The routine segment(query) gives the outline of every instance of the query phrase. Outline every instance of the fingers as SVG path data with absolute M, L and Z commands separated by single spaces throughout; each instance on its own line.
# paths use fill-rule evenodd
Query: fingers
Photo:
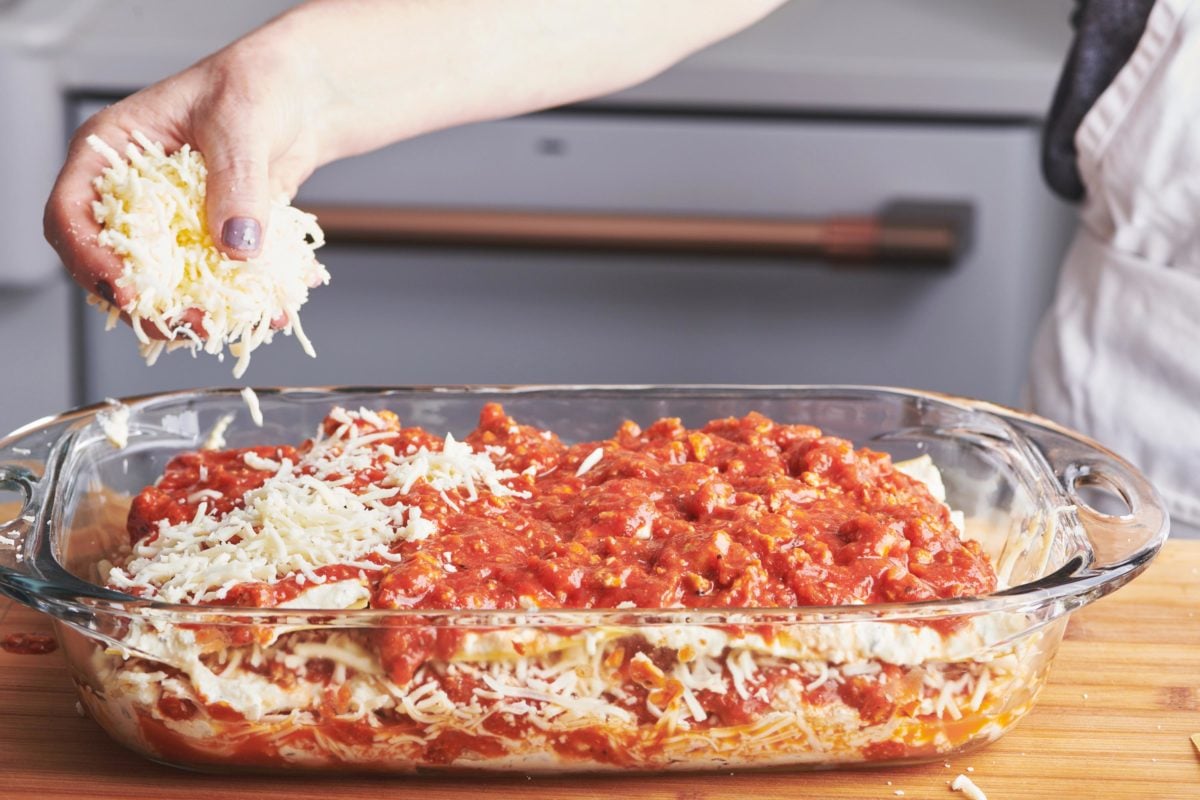
M 203 324 L 204 314 L 200 309 L 194 308 L 190 308 L 183 313 L 182 317 L 175 321 L 175 327 L 186 325 L 192 332 L 197 337 L 202 340 L 207 338 L 207 333 Z M 177 333 L 175 338 L 180 338 L 182 334 Z
M 208 171 L 206 212 L 209 231 L 217 247 L 230 258 L 245 260 L 257 256 L 261 251 L 270 209 L 269 152 L 263 143 L 265 139 L 238 122 L 222 119 L 196 128 L 196 145 L 205 157 Z
M 92 204 L 96 197 L 92 182 L 109 163 L 87 145 L 82 131 L 72 144 L 65 164 L 57 179 L 45 208 L 43 221 L 45 237 L 57 253 L 74 280 L 85 290 L 117 306 L 125 306 L 134 299 L 129 290 L 118 286 L 117 281 L 123 270 L 123 263 L 110 249 L 99 244 L 97 238 L 101 229 L 93 215 Z M 100 126 L 94 131 L 118 151 L 122 150 L 129 137 L 124 132 Z
M 102 228 L 94 217 L 92 205 L 96 198 L 93 180 L 110 165 L 106 158 L 86 143 L 86 136 L 95 134 L 122 156 L 130 133 L 101 117 L 84 126 L 73 140 L 66 160 L 45 207 L 43 222 L 45 238 L 57 252 L 73 279 L 85 290 L 119 309 L 127 308 L 135 299 L 130 288 L 121 286 L 118 281 L 124 270 L 124 263 L 111 249 L 97 241 Z M 188 323 L 198 336 L 203 337 L 202 314 L 194 310 L 186 313 L 178 323 Z M 168 338 L 152 323 L 142 320 L 139 325 L 148 337 L 154 339 Z M 128 313 L 122 310 L 121 319 L 127 324 L 132 324 Z

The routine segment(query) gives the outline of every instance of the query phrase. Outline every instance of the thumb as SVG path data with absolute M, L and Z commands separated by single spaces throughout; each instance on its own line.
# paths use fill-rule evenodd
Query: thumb
M 196 136 L 207 165 L 207 202 L 206 209 L 209 232 L 218 249 L 231 258 L 244 260 L 257 256 L 261 251 L 268 221 L 270 202 L 269 198 L 268 155 L 265 149 L 253 145 L 254 136 L 239 136 L 231 130 L 218 130 L 205 137 Z

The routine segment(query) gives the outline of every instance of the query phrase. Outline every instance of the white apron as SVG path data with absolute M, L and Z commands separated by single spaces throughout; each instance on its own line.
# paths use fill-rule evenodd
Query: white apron
M 1064 263 L 1055 300 L 1035 342 L 1029 388 L 1034 411 L 1087 434 L 1131 460 L 1145 472 L 1167 501 L 1176 531 L 1200 527 L 1200 0 L 1157 0 L 1135 53 L 1083 120 L 1075 138 L 1086 196 L 1079 231 Z

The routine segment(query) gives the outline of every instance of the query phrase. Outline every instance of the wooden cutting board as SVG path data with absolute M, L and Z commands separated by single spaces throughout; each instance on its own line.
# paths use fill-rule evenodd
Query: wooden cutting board
M 655 800 L 704 800 L 722 798 L 963 798 L 946 785 L 961 772 L 972 778 L 991 800 L 1093 798 L 1200 799 L 1200 759 L 1188 736 L 1200 732 L 1200 541 L 1169 542 L 1150 570 L 1125 589 L 1075 614 L 1038 707 L 1003 739 L 972 755 L 924 766 L 817 773 L 791 772 L 647 776 L 474 779 L 423 777 L 374 778 L 341 776 L 276 778 L 192 774 L 150 763 L 112 743 L 94 723 L 80 716 L 61 655 L 0 655 L 0 798 L 61 798 L 313 798 L 416 797 L 426 800 L 474 795 L 490 798 L 651 798 Z M 45 617 L 8 602 L 0 606 L 0 638 L 14 632 L 48 631 Z

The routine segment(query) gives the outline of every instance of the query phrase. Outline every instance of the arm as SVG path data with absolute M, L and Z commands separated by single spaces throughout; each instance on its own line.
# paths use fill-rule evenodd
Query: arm
M 505 117 L 611 93 L 647 80 L 688 55 L 753 23 L 780 4 L 781 0 L 539 0 L 443 0 L 423 3 L 380 0 L 318 0 L 276 20 L 245 40 L 282 38 L 319 53 L 311 66 L 313 77 L 324 75 L 325 104 L 332 110 L 329 147 L 340 157 L 441 128 L 486 119 Z M 329 43 L 354 43 L 355 55 Z
M 233 258 L 251 258 L 260 248 L 269 199 L 282 191 L 290 197 L 317 166 L 410 137 L 462 123 L 505 117 L 609 93 L 641 82 L 695 51 L 760 19 L 783 0 L 312 0 L 288 12 L 199 63 L 104 110 L 80 127 L 46 208 L 46 236 L 84 289 L 127 302 L 113 282 L 121 272 L 119 261 L 94 241 L 99 228 L 91 218 L 92 180 L 105 164 L 82 140 L 93 132 L 120 150 L 136 128 L 172 150 L 189 142 L 205 154 L 209 166 L 208 227 L 216 245 Z

